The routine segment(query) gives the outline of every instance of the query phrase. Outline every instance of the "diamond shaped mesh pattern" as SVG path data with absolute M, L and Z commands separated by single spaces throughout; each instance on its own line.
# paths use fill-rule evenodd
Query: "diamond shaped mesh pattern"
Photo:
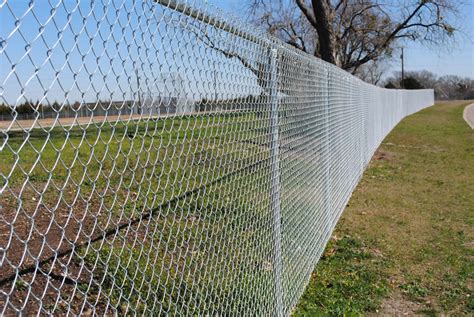
M 383 138 L 403 117 L 433 104 L 433 90 L 406 91 L 382 89 L 365 83 L 332 65 L 302 53 L 201 2 L 137 0 L 15 1 L 0 0 L 0 134 L 0 314 L 29 314 L 264 315 L 288 315 L 302 293 L 338 219 L 370 159 Z

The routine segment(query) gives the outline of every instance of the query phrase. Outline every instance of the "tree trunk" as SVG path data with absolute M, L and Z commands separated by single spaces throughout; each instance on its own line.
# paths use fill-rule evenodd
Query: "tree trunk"
M 331 13 L 331 9 L 328 3 L 324 0 L 312 0 L 312 6 L 316 22 L 316 29 L 319 39 L 319 53 L 322 59 L 328 62 L 333 64 L 338 65 L 336 57 L 336 46 L 334 33 L 331 22 L 332 17 Z

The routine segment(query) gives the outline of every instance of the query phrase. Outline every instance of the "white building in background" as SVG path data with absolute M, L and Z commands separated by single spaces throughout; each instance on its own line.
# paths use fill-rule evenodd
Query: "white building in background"
M 137 103 L 136 113 L 145 115 L 156 116 L 171 114 L 185 114 L 194 112 L 194 102 L 186 98 L 186 95 L 183 89 L 183 78 L 177 73 L 169 73 L 165 74 L 162 74 L 160 80 L 157 81 L 155 87 L 146 87 L 148 91 L 142 93 L 143 98 Z

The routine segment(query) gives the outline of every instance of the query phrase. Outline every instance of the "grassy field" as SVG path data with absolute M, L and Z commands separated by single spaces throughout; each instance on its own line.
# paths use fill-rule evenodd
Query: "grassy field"
M 459 315 L 474 315 L 474 133 L 462 119 L 463 108 L 470 102 L 445 102 L 424 110 L 403 120 L 384 141 L 365 173 L 336 228 L 332 238 L 314 272 L 309 285 L 294 313 L 294 316 L 384 314 L 392 315 L 413 314 L 436 315 L 440 314 Z
M 10 132 L 0 156 L 0 177 L 6 189 L 1 195 L 0 248 L 5 249 L 8 262 L 0 273 L 0 290 L 7 293 L 14 287 L 13 305 L 19 307 L 25 303 L 30 287 L 34 296 L 29 296 L 25 312 L 35 312 L 42 294 L 48 294 L 41 303 L 46 310 L 60 312 L 69 309 L 79 313 L 84 305 L 97 304 L 85 309 L 110 314 L 117 308 L 123 314 L 129 312 L 178 313 L 184 311 L 205 310 L 209 302 L 225 312 L 237 311 L 241 301 L 258 301 L 263 310 L 268 301 L 266 294 L 258 293 L 259 287 L 271 289 L 273 281 L 272 270 L 265 267 L 272 255 L 271 232 L 268 228 L 272 220 L 268 199 L 269 177 L 269 154 L 268 121 L 253 114 L 236 113 L 166 118 L 144 122 L 113 122 L 100 126 L 55 128 L 51 131 L 34 130 L 27 136 L 21 132 Z M 252 279 L 242 281 L 242 272 L 254 272 Z M 42 271 L 35 270 L 37 261 L 42 262 Z M 5 299 L 0 292 L 0 307 L 5 306 Z M 63 273 L 61 267 L 68 267 L 68 276 Z M 23 271 L 16 275 L 16 267 Z M 236 254 L 234 250 L 247 250 Z
M 27 135 L 21 132 L 9 132 L 0 155 L 0 185 L 6 188 L 1 194 L 0 244 L 9 262 L 0 271 L 0 291 L 7 293 L 14 289 L 14 296 L 9 299 L 15 306 L 26 305 L 26 313 L 35 312 L 40 304 L 48 312 L 146 313 L 153 314 L 207 311 L 211 306 L 224 315 L 245 312 L 260 315 L 273 306 L 273 217 L 270 206 L 270 156 L 268 119 L 252 112 L 166 118 L 137 122 L 112 122 L 99 126 L 56 128 L 49 132 L 36 130 Z M 371 312 L 468 312 L 469 261 L 472 257 L 472 222 L 465 223 L 474 199 L 467 186 L 473 183 L 473 134 L 461 120 L 462 107 L 458 104 L 445 104 L 424 111 L 405 120 L 387 139 L 366 173 L 321 261 L 301 304 L 295 311 L 297 315 L 327 313 L 336 315 Z M 324 195 L 321 184 L 322 157 L 316 153 L 323 149 L 322 134 L 310 139 L 289 129 L 282 134 L 280 153 L 283 159 L 281 200 L 285 229 L 282 242 L 289 245 L 285 254 L 284 263 L 288 287 L 294 290 L 305 277 L 298 265 L 316 244 L 301 248 L 299 231 L 314 230 L 314 219 L 303 218 L 305 210 L 321 210 Z M 301 119 L 317 124 L 318 115 L 301 113 Z M 309 149 L 314 153 L 310 161 L 303 153 Z M 321 233 L 315 230 L 311 241 L 317 241 Z M 5 306 L 5 297 L 0 292 L 0 307 Z
M 11 131 L 4 135 L 4 144 L 0 156 L 1 207 L 0 222 L 0 250 L 5 250 L 6 263 L 0 271 L 0 308 L 7 307 L 6 315 L 23 306 L 25 314 L 35 314 L 41 307 L 45 313 L 94 312 L 101 314 L 124 314 L 143 313 L 152 315 L 215 312 L 224 315 L 250 314 L 263 315 L 274 308 L 274 217 L 271 205 L 271 130 L 267 111 L 238 111 L 187 116 L 174 116 L 132 121 L 107 121 L 94 125 L 35 129 L 29 132 Z M 298 267 L 301 263 L 312 264 L 322 236 L 326 235 L 321 220 L 325 195 L 322 181 L 324 140 L 320 112 L 310 108 L 295 115 L 282 115 L 279 144 L 281 183 L 280 200 L 284 230 L 281 234 L 284 251 L 281 261 L 288 270 L 283 273 L 284 285 L 295 292 L 305 281 L 311 266 Z M 289 296 L 283 300 L 288 308 L 295 299 Z M 304 123 L 306 127 L 319 124 L 317 129 L 296 128 Z M 314 230 L 309 238 L 299 233 Z M 307 216 L 308 210 L 313 210 L 310 220 Z

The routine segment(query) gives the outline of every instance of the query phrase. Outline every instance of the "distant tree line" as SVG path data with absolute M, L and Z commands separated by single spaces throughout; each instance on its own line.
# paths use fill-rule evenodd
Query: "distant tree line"
M 34 102 L 35 101 L 25 101 L 22 103 L 18 104 L 13 107 L 3 103 L 0 103 L 0 115 L 12 115 L 15 109 L 18 114 L 31 114 L 36 112 L 59 112 L 61 109 L 61 105 L 56 101 L 51 104 L 42 104 L 38 101 Z
M 431 72 L 425 70 L 421 71 L 406 72 L 403 83 L 401 79 L 401 73 L 397 72 L 391 77 L 386 80 L 384 86 L 387 88 L 421 89 L 425 88 L 430 89 L 434 89 L 436 99 L 443 100 L 451 100 L 456 99 L 461 100 L 474 99 L 474 79 L 466 77 L 462 77 L 454 75 L 450 75 L 438 76 Z
M 225 110 L 231 110 L 240 109 L 255 108 L 255 105 L 262 101 L 263 96 L 258 96 L 248 95 L 248 96 L 226 99 L 219 99 L 217 100 L 204 98 L 196 102 L 194 106 L 196 112 L 212 111 Z
M 13 115 L 13 109 L 15 109 L 17 114 L 32 114 L 36 112 L 41 113 L 53 113 L 62 112 L 66 111 L 70 109 L 76 111 L 86 107 L 92 112 L 96 103 L 82 103 L 77 101 L 71 104 L 67 104 L 62 106 L 59 102 L 55 101 L 51 104 L 43 104 L 38 101 L 27 100 L 14 106 L 10 106 L 4 103 L 0 103 L 0 115 Z M 103 105 L 110 105 L 111 103 L 117 105 L 117 108 L 124 107 L 130 107 L 131 101 L 117 102 L 112 102 L 108 100 L 99 100 L 96 104 Z

